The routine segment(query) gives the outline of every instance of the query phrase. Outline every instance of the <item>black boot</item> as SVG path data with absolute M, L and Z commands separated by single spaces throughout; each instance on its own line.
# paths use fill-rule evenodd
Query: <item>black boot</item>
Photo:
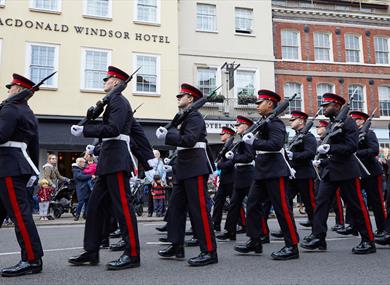
M 29 274 L 36 274 L 41 272 L 42 270 L 42 262 L 41 258 L 38 259 L 32 262 L 25 261 L 21 261 L 17 264 L 14 266 L 6 268 L 1 269 L 1 276 L 6 277 L 12 277 L 24 275 Z
M 99 253 L 97 252 L 91 252 L 85 251 L 79 255 L 70 257 L 68 260 L 68 262 L 74 265 L 83 265 L 87 263 L 88 263 L 91 265 L 97 265 L 99 262 Z
M 186 240 L 184 243 L 185 246 L 188 247 L 194 247 L 199 246 L 199 242 L 198 239 L 197 239 L 194 237 L 189 240 Z
M 375 237 L 375 243 L 379 244 L 380 245 L 390 245 L 390 234 L 386 233 L 385 234 L 379 237 Z
M 236 232 L 237 234 L 241 234 L 246 233 L 246 227 L 244 226 L 240 226 L 239 230 L 238 228 Z
M 167 232 L 167 222 L 165 225 L 158 227 L 154 228 L 158 231 L 161 232 Z
M 309 220 L 308 220 L 304 222 L 300 222 L 299 224 L 304 227 L 312 227 L 312 222 Z
M 235 246 L 234 249 L 236 251 L 242 253 L 248 253 L 253 252 L 258 253 L 262 253 L 262 246 L 261 239 L 254 239 L 250 238 L 245 244 Z
M 231 232 L 225 231 L 224 233 L 216 236 L 217 239 L 220 240 L 224 240 L 222 241 L 229 240 L 235 241 L 236 239 L 236 234 Z
M 326 250 L 327 248 L 326 240 L 324 235 L 316 235 L 312 234 L 304 238 L 300 245 L 302 248 L 312 250 L 318 249 L 321 250 Z
M 375 238 L 380 237 L 386 234 L 386 232 L 382 230 L 377 230 L 374 234 Z
M 271 236 L 278 238 L 283 238 L 284 236 L 283 232 L 280 230 L 276 232 L 271 232 Z
M 355 236 L 358 236 L 358 232 L 355 228 L 350 225 L 344 228 L 345 229 L 336 230 L 336 233 L 343 235 L 351 235 L 351 234 Z
M 121 237 L 122 234 L 121 233 L 120 229 L 117 229 L 117 230 L 109 234 L 111 235 L 108 237 L 113 238 L 117 238 Z
M 74 221 L 78 221 L 80 216 L 78 215 L 77 214 L 74 218 Z
M 331 226 L 331 230 L 334 231 L 341 230 L 345 229 L 345 228 L 344 224 L 335 224 L 332 228 Z
M 202 252 L 196 257 L 190 258 L 188 261 L 189 265 L 194 266 L 202 266 L 211 264 L 218 263 L 218 259 L 217 254 L 214 250 L 214 252 Z
M 158 255 L 159 255 L 162 257 L 168 257 L 185 258 L 184 247 L 183 245 L 176 245 L 172 244 L 166 248 L 158 251 Z
M 126 242 L 122 239 L 117 242 L 118 243 L 113 244 L 109 247 L 111 251 L 123 251 L 126 247 Z
M 295 259 L 299 258 L 299 253 L 298 248 L 295 244 L 295 246 L 286 246 L 284 247 L 280 250 L 271 254 L 271 257 L 275 260 L 286 260 Z
M 361 243 L 352 249 L 352 253 L 355 254 L 366 254 L 375 253 L 376 251 L 376 249 L 374 241 L 361 241 Z
M 104 239 L 101 241 L 100 248 L 107 249 L 105 248 L 109 248 L 110 244 L 109 246 L 109 239 L 107 238 L 105 239 Z
M 270 239 L 269 235 L 263 236 L 265 235 L 261 235 L 260 240 L 261 238 L 261 242 L 262 244 L 266 244 L 270 243 Z
M 160 236 L 159 241 L 165 243 L 169 243 L 169 241 L 167 237 L 161 237 Z
M 138 256 L 134 257 L 128 256 L 130 255 L 123 254 L 116 260 L 109 262 L 106 266 L 107 270 L 119 270 L 128 268 L 132 268 L 139 267 L 140 265 L 140 257 Z
M 222 231 L 221 230 L 221 226 L 219 225 L 214 224 L 214 230 L 218 232 Z

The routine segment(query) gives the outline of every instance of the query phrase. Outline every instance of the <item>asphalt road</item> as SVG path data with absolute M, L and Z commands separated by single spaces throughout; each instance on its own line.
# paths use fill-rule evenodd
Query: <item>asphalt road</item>
M 0 284 L 176 284 L 390 284 L 390 247 L 377 246 L 377 253 L 365 256 L 356 256 L 351 253 L 351 248 L 359 242 L 359 238 L 355 237 L 342 238 L 336 234 L 329 232 L 328 237 L 328 252 L 306 252 L 301 250 L 300 259 L 289 261 L 275 261 L 270 258 L 271 252 L 277 250 L 283 246 L 283 242 L 279 240 L 271 240 L 271 244 L 265 245 L 263 254 L 245 256 L 236 254 L 233 250 L 234 242 L 218 242 L 219 264 L 198 268 L 189 267 L 186 261 L 168 260 L 162 260 L 157 256 L 157 251 L 161 246 L 157 241 L 161 234 L 157 233 L 154 227 L 162 223 L 145 222 L 139 224 L 141 247 L 141 267 L 114 272 L 106 271 L 104 264 L 118 257 L 120 253 L 101 250 L 101 264 L 93 267 L 88 266 L 76 267 L 67 264 L 67 258 L 81 251 L 84 225 L 39 226 L 39 231 L 45 251 L 43 273 L 15 278 L 0 278 Z M 16 264 L 20 259 L 18 246 L 12 228 L 2 228 L 0 232 L 0 267 Z M 186 257 L 191 257 L 198 254 L 198 248 L 186 248 Z M 270 223 L 271 230 L 276 230 L 278 226 L 276 220 L 272 219 Z M 310 232 L 298 226 L 301 238 Z M 247 240 L 244 235 L 238 235 L 238 242 Z M 334 224 L 332 218 L 328 225 Z

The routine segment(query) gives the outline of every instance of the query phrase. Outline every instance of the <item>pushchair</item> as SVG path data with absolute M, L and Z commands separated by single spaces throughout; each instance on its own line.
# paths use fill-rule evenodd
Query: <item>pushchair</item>
M 51 201 L 49 207 L 49 213 L 53 213 L 54 218 L 60 218 L 62 214 L 66 212 L 70 212 L 74 216 L 75 216 L 77 204 L 77 199 L 75 194 L 75 190 L 74 181 L 70 180 L 69 182 L 64 182 L 60 184 Z
M 130 179 L 131 197 L 131 201 L 135 211 L 138 216 L 142 216 L 143 214 L 143 194 L 144 184 L 145 184 L 144 180 L 137 178 L 132 178 Z

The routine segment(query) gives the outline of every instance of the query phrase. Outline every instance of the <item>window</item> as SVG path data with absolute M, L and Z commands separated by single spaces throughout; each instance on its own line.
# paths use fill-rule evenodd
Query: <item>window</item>
M 137 21 L 149 23 L 160 23 L 160 0 L 137 0 L 136 2 L 135 0 L 136 6 L 136 14 L 135 18 Z
M 81 89 L 94 90 L 103 90 L 103 79 L 106 75 L 107 68 L 111 61 L 111 51 L 107 50 L 99 49 L 82 49 L 82 60 Z
M 319 84 L 318 84 L 316 89 L 317 95 L 317 108 L 320 108 L 322 100 L 322 95 L 326 93 L 333 93 L 334 91 L 334 85 L 326 83 L 321 83 Z M 319 114 L 319 115 L 323 115 L 323 111 L 322 110 Z
M 374 37 L 375 56 L 377 65 L 378 64 L 389 64 L 389 51 L 388 44 L 389 40 L 388 38 L 380 37 Z
M 5 0 L 0 0 L 0 7 L 5 6 Z
M 216 16 L 216 5 L 204 4 L 197 3 L 197 30 L 200 31 L 204 31 L 215 32 L 217 31 Z
M 295 99 L 290 102 L 289 106 L 286 111 L 286 114 L 290 114 L 292 110 L 293 111 L 297 111 L 295 110 L 301 111 L 303 110 L 302 105 L 302 99 L 303 97 L 301 93 L 301 84 L 288 82 L 289 83 L 285 83 L 284 88 L 284 97 L 286 100 L 291 97 L 295 94 L 299 94 L 295 98 Z
M 331 53 L 331 43 L 330 34 L 325 32 L 315 32 L 314 35 L 314 44 L 315 60 L 318 61 L 330 61 L 332 60 Z
M 213 91 L 216 87 L 217 73 L 217 68 L 200 68 L 200 66 L 197 70 L 197 82 L 199 90 L 205 95 L 207 95 Z
M 239 105 L 245 105 L 255 100 L 250 101 L 252 100 L 249 99 L 256 96 L 256 92 L 258 85 L 258 81 L 256 78 L 256 71 L 244 70 L 237 70 L 235 76 L 235 92 L 238 102 Z
M 34 82 L 38 82 L 53 72 L 58 70 L 58 46 L 54 45 L 35 43 L 28 43 L 27 46 L 27 67 L 26 73 L 29 78 Z M 56 74 L 45 82 L 41 87 L 45 87 L 56 88 L 57 86 L 57 74 Z
M 60 0 L 30 0 L 31 2 L 31 8 L 35 9 L 51 11 L 58 12 L 61 10 L 60 4 Z
M 84 14 L 89 16 L 100 17 L 111 18 L 112 16 L 112 1 L 110 0 L 85 0 L 84 3 L 85 7 Z
M 379 100 L 380 110 L 380 116 L 385 116 L 389 117 L 390 115 L 390 86 L 379 86 L 378 89 Z
M 142 54 L 136 54 L 135 57 L 136 66 L 134 70 L 140 66 L 142 67 L 137 74 L 137 78 L 135 86 L 135 93 L 154 94 L 159 94 L 160 90 L 159 91 L 160 81 L 160 60 L 159 56 L 154 55 Z
M 235 8 L 235 31 L 238 33 L 252 34 L 253 10 L 254 9 L 240 8 Z
M 350 34 L 346 34 L 345 37 L 345 46 L 346 58 L 346 62 L 361 62 L 360 55 L 360 37 L 357 35 Z
M 299 50 L 299 32 L 295 31 L 287 30 L 282 30 L 281 34 L 282 48 L 282 59 L 289 59 L 298 60 L 300 59 Z
M 348 88 L 348 97 L 351 98 L 352 94 L 354 94 L 354 98 L 351 104 L 351 106 L 350 110 L 352 111 L 356 110 L 361 111 L 365 111 L 365 100 L 364 96 L 363 87 L 359 85 L 350 85 Z

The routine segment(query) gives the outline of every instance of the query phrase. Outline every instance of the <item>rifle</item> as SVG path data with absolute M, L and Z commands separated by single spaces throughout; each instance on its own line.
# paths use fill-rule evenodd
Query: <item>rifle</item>
M 235 135 L 232 135 L 225 143 L 224 145 L 218 154 L 216 158 L 215 163 L 216 163 L 223 158 L 223 157 L 228 150 L 233 144 L 234 138 L 235 140 Z
M 369 129 L 370 129 L 372 120 L 377 109 L 376 107 L 370 116 L 365 122 L 360 130 L 359 135 L 359 143 L 363 141 L 365 138 L 367 134 Z
M 180 125 L 191 112 L 196 111 L 199 109 L 206 103 L 216 95 L 216 91 L 222 87 L 222 85 L 220 85 L 220 86 L 213 90 L 208 96 L 200 98 L 189 106 L 189 107 L 182 111 L 177 113 L 171 122 L 164 126 L 165 129 L 175 128 Z
M 97 119 L 101 114 L 104 110 L 104 107 L 108 104 L 112 97 L 113 96 L 120 93 L 127 87 L 127 83 L 131 81 L 134 75 L 138 72 L 141 67 L 141 66 L 133 72 L 129 77 L 129 78 L 122 83 L 116 86 L 107 94 L 100 100 L 97 102 L 95 106 L 91 106 L 87 111 L 87 114 L 85 118 L 81 120 L 77 125 L 82 126 L 89 122 L 89 121 Z
M 56 74 L 56 71 L 55 71 L 43 79 L 38 83 L 33 86 L 33 87 L 29 89 L 25 89 L 8 98 L 4 100 L 0 103 L 0 110 L 7 104 L 9 103 L 16 102 L 23 100 L 28 100 L 32 97 L 34 92 L 39 90 L 39 87 L 47 80 Z
M 133 112 L 133 116 L 136 112 L 136 111 L 145 103 L 142 103 L 136 107 Z

